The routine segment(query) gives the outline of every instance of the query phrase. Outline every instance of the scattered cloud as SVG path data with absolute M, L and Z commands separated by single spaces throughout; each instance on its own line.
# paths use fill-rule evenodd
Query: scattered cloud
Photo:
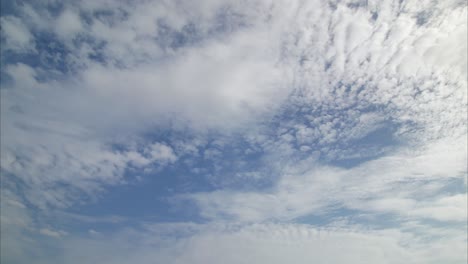
M 1 34 L 1 195 L 2 263 L 72 263 L 79 262 L 120 263 L 152 263 L 156 260 L 166 263 L 323 263 L 466 263 L 467 177 L 467 4 L 463 1 L 217 1 L 198 1 L 128 1 L 13 1 L 1 9 Z

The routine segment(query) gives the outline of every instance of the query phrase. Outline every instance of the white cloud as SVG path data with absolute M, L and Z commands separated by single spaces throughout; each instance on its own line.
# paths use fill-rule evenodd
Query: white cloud
M 56 27 L 56 31 L 58 35 L 66 39 L 69 39 L 83 31 L 83 27 L 79 15 L 74 12 L 70 10 L 64 10 L 60 15 L 55 22 Z
M 1 123 L 2 127 L 1 162 L 2 168 L 8 175 L 1 176 L 6 180 L 14 181 L 14 178 L 20 179 L 27 187 L 26 197 L 29 202 L 42 208 L 49 206 L 67 207 L 78 200 L 82 200 L 83 195 L 93 198 L 96 193 L 101 191 L 104 186 L 125 183 L 124 170 L 131 165 L 141 168 L 152 167 L 161 167 L 174 162 L 177 158 L 171 147 L 164 144 L 155 142 L 141 150 L 130 148 L 119 151 L 112 148 L 112 138 L 105 140 L 90 129 L 57 116 L 54 108 L 37 102 L 33 98 L 23 97 L 19 106 L 15 100 L 9 101 L 5 97 L 12 98 L 9 90 L 2 90 L 2 114 L 9 111 L 9 115 L 2 116 Z M 31 87 L 20 87 L 18 92 L 48 89 L 35 81 L 33 77 L 26 77 L 19 80 L 27 84 L 33 83 Z M 31 109 L 41 109 L 41 111 L 28 111 Z M 58 188 L 63 184 L 69 188 Z
M 47 228 L 43 228 L 39 230 L 39 233 L 43 235 L 52 237 L 57 238 L 59 238 L 67 234 L 65 231 L 59 230 L 52 230 Z
M 394 154 L 366 162 L 354 168 L 348 169 L 325 167 L 313 160 L 305 160 L 302 164 L 297 162 L 281 164 L 284 168 L 283 173 L 274 186 L 261 192 L 229 191 L 217 191 L 210 193 L 191 194 L 183 198 L 193 199 L 200 208 L 202 216 L 216 220 L 231 220 L 252 222 L 270 220 L 291 220 L 302 216 L 327 214 L 332 210 L 337 210 L 335 206 L 379 213 L 389 212 L 404 216 L 424 217 L 444 221 L 466 221 L 466 198 L 463 202 L 463 196 L 455 196 L 459 202 L 450 206 L 446 203 L 440 205 L 441 201 L 426 201 L 431 197 L 438 194 L 439 190 L 428 189 L 425 191 L 418 189 L 432 181 L 440 181 L 445 182 L 451 179 L 463 180 L 466 176 L 466 140 L 462 140 L 451 142 L 437 142 L 421 150 L 402 150 Z M 411 182 L 411 188 L 404 185 Z M 453 199 L 448 196 L 443 199 Z
M 2 192 L 24 193 L 24 198 L 9 194 L 6 200 L 2 199 L 2 252 L 9 252 L 6 261 L 32 262 L 21 250 L 42 249 L 33 238 L 38 234 L 65 242 L 62 262 L 150 263 L 157 259 L 165 263 L 276 263 L 292 262 L 407 263 L 409 258 L 416 263 L 466 262 L 466 236 L 461 236 L 459 226 L 466 221 L 466 194 L 450 190 L 452 180 L 466 184 L 467 26 L 467 3 L 454 1 L 377 1 L 356 2 L 286 1 L 221 2 L 217 1 L 133 2 L 84 1 L 64 4 L 64 10 L 55 14 L 47 9 L 48 4 L 20 5 L 18 16 L 2 16 L 2 50 L 38 56 L 39 67 L 8 61 L 3 70 L 13 79 L 1 91 L 1 158 Z M 209 173 L 192 162 L 203 156 L 218 173 L 224 166 L 245 160 L 222 163 L 223 150 L 240 133 L 248 146 L 236 146 L 240 153 L 262 152 L 256 167 L 240 171 L 233 165 L 229 175 L 211 174 L 219 183 L 234 174 L 247 185 L 252 181 L 266 178 L 273 186 L 260 190 L 219 189 L 212 192 L 183 195 L 184 199 L 195 201 L 202 216 L 214 222 L 202 227 L 190 224 L 189 235 L 179 239 L 157 234 L 124 229 L 110 236 L 99 230 L 79 235 L 33 220 L 30 207 L 42 210 L 68 207 L 95 195 L 107 187 L 132 181 L 125 173 L 128 169 L 143 172 L 182 161 L 200 174 Z M 266 224 L 270 221 L 292 221 L 300 217 L 324 215 L 342 208 L 377 217 L 385 214 L 400 222 L 395 228 L 376 231 L 362 229 L 340 230 L 314 228 L 295 224 Z M 188 139 L 169 143 L 142 137 L 155 129 L 195 134 L 193 143 Z M 35 52 L 35 37 L 44 33 L 57 37 L 64 50 L 49 48 Z M 344 158 L 371 159 L 348 169 L 328 164 Z M 358 145 L 378 129 L 391 131 L 379 139 L 379 144 Z M 115 223 L 112 218 L 74 216 L 75 220 L 90 223 Z M 210 132 L 223 138 L 205 149 Z M 216 222 L 233 221 L 239 226 L 218 227 Z M 45 58 L 56 58 L 60 63 L 43 65 Z M 54 263 L 45 257 L 34 262 Z M 438 229 L 429 221 L 436 221 L 444 227 Z M 429 239 L 435 233 L 439 239 Z
M 79 262 L 122 263 L 136 262 L 141 263 L 152 263 L 157 260 L 166 263 L 269 263 L 283 263 L 287 262 L 302 263 L 344 263 L 366 263 L 370 261 L 374 263 L 438 263 L 442 260 L 451 263 L 463 262 L 466 257 L 461 235 L 434 241 L 424 241 L 411 234 L 392 229 L 377 231 L 364 230 L 357 227 L 346 229 L 328 227 L 318 228 L 312 226 L 293 224 L 278 224 L 268 223 L 243 226 L 225 224 L 195 225 L 187 222 L 174 226 L 157 225 L 145 228 L 144 232 L 128 229 L 116 232 L 112 235 L 94 232 L 87 237 L 64 237 L 59 240 L 64 250 L 56 259 L 35 258 L 35 263 L 75 263 Z M 24 255 L 21 260 L 29 261 L 28 256 Z M 172 238 L 171 234 L 178 234 L 178 238 Z
M 30 52 L 35 50 L 34 42 L 34 38 L 33 36 L 27 27 L 19 18 L 12 16 L 3 16 L 0 21 L 2 25 L 2 34 L 5 39 L 5 44 L 2 44 L 2 50 L 6 51 L 11 50 L 22 53 Z
M 458 194 L 456 195 L 443 197 L 437 200 L 433 203 L 427 202 L 422 202 L 421 205 L 414 208 L 414 212 L 411 212 L 408 214 L 423 217 L 430 218 L 442 221 L 455 221 L 466 222 L 468 215 L 468 206 L 467 201 L 468 201 L 466 193 L 464 194 Z
M 137 151 L 127 151 L 125 154 L 126 157 L 131 164 L 137 167 L 144 167 L 153 164 L 157 163 L 161 165 L 165 165 L 166 164 L 176 162 L 177 158 L 172 148 L 164 144 L 158 143 L 156 142 L 144 148 L 141 153 Z

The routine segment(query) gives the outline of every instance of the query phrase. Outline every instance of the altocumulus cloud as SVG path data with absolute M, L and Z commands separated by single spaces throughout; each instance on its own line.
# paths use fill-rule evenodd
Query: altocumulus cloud
M 371 263 L 467 263 L 467 5 L 465 1 L 238 1 L 2 1 L 1 26 L 1 263 Z

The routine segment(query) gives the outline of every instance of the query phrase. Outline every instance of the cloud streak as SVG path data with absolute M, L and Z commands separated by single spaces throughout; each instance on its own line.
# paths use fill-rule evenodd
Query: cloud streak
M 1 13 L 1 193 L 2 263 L 73 263 L 77 261 L 111 263 L 285 263 L 343 263 L 466 263 L 467 153 L 467 4 L 462 1 L 203 1 L 196 3 L 185 1 L 119 1 L 11 2 Z

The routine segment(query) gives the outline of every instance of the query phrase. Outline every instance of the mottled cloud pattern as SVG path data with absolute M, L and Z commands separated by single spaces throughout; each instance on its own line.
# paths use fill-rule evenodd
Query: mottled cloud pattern
M 1 16 L 1 258 L 1 263 L 418 263 L 467 263 L 467 70 L 467 1 L 356 1 L 228 1 L 99 1 L 3 1 Z

